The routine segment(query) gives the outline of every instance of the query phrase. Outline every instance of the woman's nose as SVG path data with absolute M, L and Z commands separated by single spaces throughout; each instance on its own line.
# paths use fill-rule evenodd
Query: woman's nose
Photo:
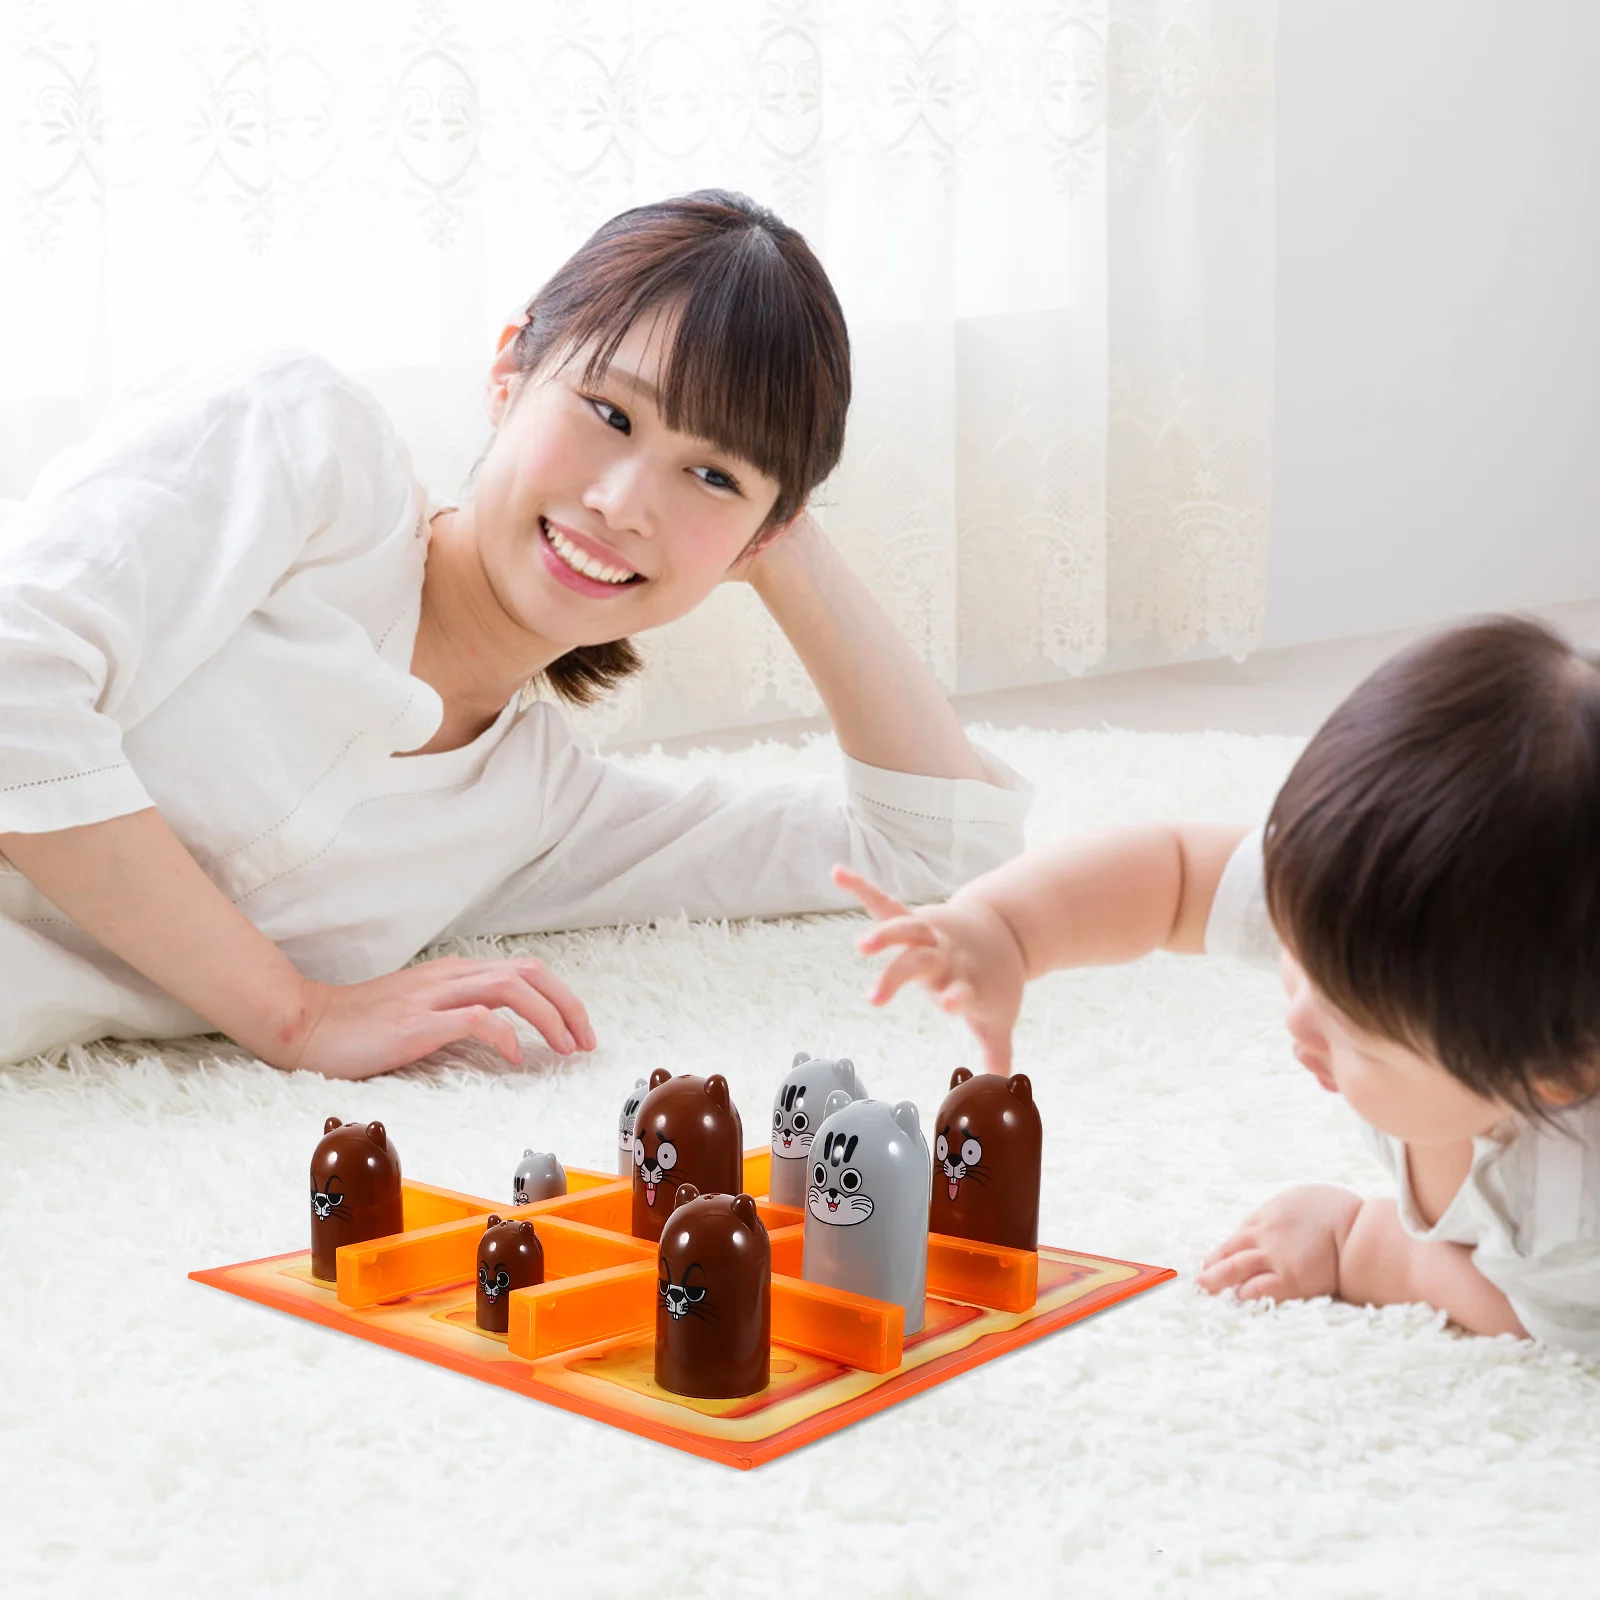
M 649 538 L 655 531 L 647 466 L 634 456 L 611 462 L 602 474 L 593 481 L 583 496 L 583 507 L 601 516 L 609 528 Z

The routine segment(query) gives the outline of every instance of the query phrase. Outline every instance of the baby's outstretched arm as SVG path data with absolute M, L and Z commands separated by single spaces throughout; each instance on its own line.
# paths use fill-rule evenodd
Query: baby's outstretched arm
M 1202 951 L 1206 922 L 1223 868 L 1247 829 L 1235 825 L 1152 824 L 1085 835 L 1029 852 L 964 887 L 945 904 L 910 911 L 855 874 L 836 868 L 834 879 L 859 897 L 880 924 L 859 942 L 865 954 L 899 947 L 872 995 L 873 1004 L 883 1004 L 908 981 L 925 984 L 944 1008 L 964 1017 L 980 1041 L 989 1071 L 1009 1072 L 1012 1033 L 1026 981 L 1060 968 L 1127 962 L 1159 948 L 1194 953 Z

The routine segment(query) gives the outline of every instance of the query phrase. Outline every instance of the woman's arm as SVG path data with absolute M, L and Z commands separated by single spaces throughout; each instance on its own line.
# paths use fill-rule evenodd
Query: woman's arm
M 749 581 L 792 645 L 819 692 L 845 753 L 868 766 L 941 778 L 989 780 L 946 697 L 907 642 L 815 522 L 804 516 L 735 574 Z
M 146 809 L 105 821 L 49 832 L 0 834 L 0 852 L 56 906 L 100 943 L 207 1021 L 274 1066 L 318 1071 L 330 1077 L 359 1078 L 405 1065 L 457 1040 L 477 1037 L 516 1063 L 523 1056 L 514 1028 L 493 1009 L 506 1006 L 522 1015 L 561 1052 L 594 1047 L 593 1035 L 581 1004 L 537 962 L 435 961 L 363 984 L 335 986 L 308 981 L 212 882 L 156 810 Z

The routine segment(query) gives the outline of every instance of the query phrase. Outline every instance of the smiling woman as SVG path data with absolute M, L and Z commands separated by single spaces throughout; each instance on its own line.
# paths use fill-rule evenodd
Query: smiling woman
M 48 466 L 0 546 L 0 1061 L 99 1036 L 160 1037 L 217 1027 L 274 1064 L 354 1077 L 389 1070 L 470 1036 L 520 1060 L 512 1012 L 563 1053 L 595 1046 L 581 1000 L 537 961 L 405 963 L 440 936 L 543 931 L 676 915 L 761 916 L 843 906 L 828 869 L 844 861 L 916 899 L 944 892 L 1018 849 L 1027 798 L 1016 778 L 971 746 L 933 681 L 802 508 L 840 454 L 850 387 L 847 333 L 827 277 L 799 235 L 744 198 L 711 191 L 622 214 L 579 250 L 504 334 L 486 386 L 494 437 L 465 504 L 430 506 L 386 417 L 365 391 L 315 357 L 294 354 L 158 384 L 119 405 L 94 437 Z M 728 578 L 748 580 L 794 646 L 830 712 L 844 752 L 844 784 L 800 783 L 745 794 L 715 780 L 681 792 L 600 761 L 575 747 L 555 705 L 522 692 L 541 678 L 569 702 L 590 700 L 638 666 L 628 636 L 685 615 Z

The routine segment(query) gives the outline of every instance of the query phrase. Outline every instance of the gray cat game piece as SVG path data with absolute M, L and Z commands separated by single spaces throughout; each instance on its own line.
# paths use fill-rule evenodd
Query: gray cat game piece
M 851 1059 L 812 1059 L 804 1052 L 798 1052 L 789 1073 L 781 1081 L 774 1099 L 769 1198 L 775 1203 L 802 1208 L 806 1203 L 808 1157 L 815 1134 L 825 1115 L 824 1104 L 831 1092 L 844 1090 L 852 1101 L 867 1098 L 867 1089 Z
M 905 1309 L 904 1333 L 910 1337 L 924 1325 L 931 1162 L 914 1103 L 858 1100 L 832 1111 L 816 1131 L 810 1154 L 802 1272 L 804 1279 L 901 1305 Z
M 618 1171 L 620 1175 L 632 1177 L 635 1163 L 633 1152 L 635 1122 L 638 1110 L 647 1092 L 646 1078 L 639 1077 L 626 1099 L 618 1120 Z
M 554 1154 L 526 1149 L 513 1177 L 513 1205 L 520 1205 L 564 1195 L 568 1192 L 567 1178 L 564 1168 Z

